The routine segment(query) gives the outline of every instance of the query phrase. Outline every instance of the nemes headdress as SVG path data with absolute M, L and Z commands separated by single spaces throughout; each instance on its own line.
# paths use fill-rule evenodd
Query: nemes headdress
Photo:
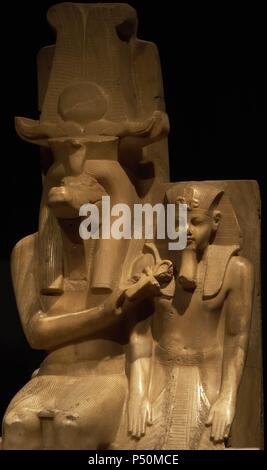
M 213 297 L 218 293 L 221 287 L 227 265 L 231 257 L 239 252 L 242 239 L 239 224 L 232 204 L 227 194 L 227 183 L 215 182 L 188 182 L 183 183 L 172 183 L 166 192 L 167 202 L 175 204 L 184 203 L 188 205 L 188 210 L 201 210 L 211 216 L 215 209 L 221 212 L 222 218 L 217 231 L 208 249 L 207 262 L 203 285 L 203 297 Z

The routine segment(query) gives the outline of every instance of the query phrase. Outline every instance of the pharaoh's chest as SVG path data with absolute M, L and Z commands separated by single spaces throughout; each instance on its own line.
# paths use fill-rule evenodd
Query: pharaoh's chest
M 153 333 L 156 340 L 165 348 L 173 346 L 174 348 L 185 347 L 194 350 L 198 348 L 202 349 L 216 342 L 217 331 L 221 315 L 220 302 L 216 299 L 206 301 L 202 299 L 198 292 L 192 294 L 179 292 L 171 302 L 166 299 L 158 299 L 155 314 L 153 318 Z
M 223 287 L 218 294 L 211 298 L 207 298 L 203 297 L 203 290 L 196 288 L 194 292 L 190 292 L 186 291 L 177 283 L 173 299 L 169 300 L 162 298 L 158 298 L 156 302 L 157 307 L 156 308 L 158 314 L 163 320 L 178 323 L 189 321 L 201 321 L 201 318 L 204 319 L 211 317 L 221 311 L 225 297 L 225 291 Z

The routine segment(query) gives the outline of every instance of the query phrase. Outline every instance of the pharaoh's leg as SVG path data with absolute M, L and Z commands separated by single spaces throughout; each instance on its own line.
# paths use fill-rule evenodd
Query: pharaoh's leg
M 62 392 L 58 397 L 57 402 L 57 409 L 61 408 L 56 414 L 54 421 L 55 448 L 60 449 L 75 449 L 94 450 L 108 448 L 115 438 L 120 422 L 127 389 L 127 384 L 125 376 L 120 374 L 112 375 L 94 375 L 76 378 L 70 383 L 68 387 L 63 387 Z

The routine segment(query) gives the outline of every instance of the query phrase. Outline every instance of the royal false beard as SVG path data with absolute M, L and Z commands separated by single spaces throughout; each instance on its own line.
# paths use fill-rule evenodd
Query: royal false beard
M 196 279 L 197 273 L 197 258 L 196 251 L 191 249 L 186 248 L 186 249 L 182 251 L 181 256 L 181 263 L 178 278 L 179 281 L 184 290 L 193 291 L 196 287 L 197 283 Z

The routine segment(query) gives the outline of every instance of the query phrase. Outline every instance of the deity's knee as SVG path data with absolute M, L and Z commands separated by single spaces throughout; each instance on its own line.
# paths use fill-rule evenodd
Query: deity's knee
M 7 412 L 4 417 L 3 422 L 3 449 L 34 449 L 41 447 L 40 439 L 41 441 L 40 430 L 40 422 L 37 416 L 33 411 L 29 411 L 24 409 L 25 410 L 12 410 Z
M 58 413 L 54 420 L 54 425 L 56 440 L 55 446 L 61 449 L 96 449 L 97 445 L 96 441 L 94 437 L 94 433 L 93 428 L 89 419 L 88 421 L 79 416 L 77 413 Z

